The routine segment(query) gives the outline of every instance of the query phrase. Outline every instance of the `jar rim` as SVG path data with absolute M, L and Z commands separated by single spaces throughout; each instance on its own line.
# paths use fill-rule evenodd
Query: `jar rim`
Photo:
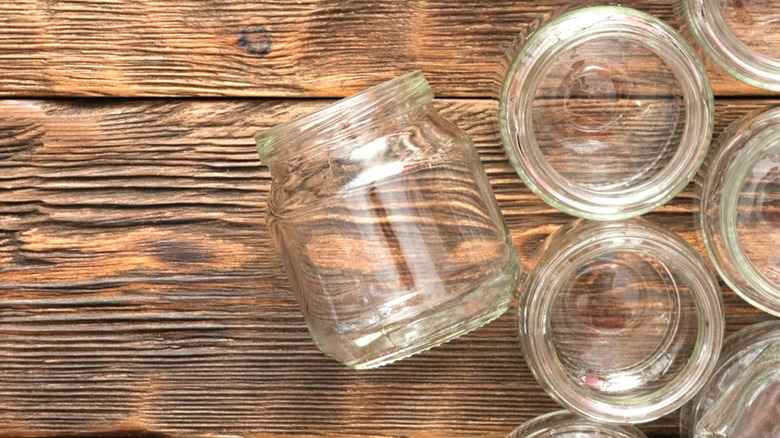
M 531 190 L 549 204 L 571 215 L 594 220 L 619 220 L 643 214 L 667 202 L 688 185 L 703 161 L 711 139 L 714 120 L 714 100 L 705 68 L 697 58 L 694 50 L 683 37 L 667 24 L 648 14 L 629 8 L 617 6 L 590 6 L 567 11 L 535 30 L 522 45 L 514 59 L 504 80 L 500 96 L 499 115 L 500 132 L 505 149 L 516 171 Z M 531 110 L 538 81 L 543 69 L 538 68 L 540 62 L 554 55 L 560 47 L 574 44 L 595 36 L 617 36 L 635 41 L 649 48 L 651 44 L 664 50 L 652 50 L 674 70 L 678 85 L 684 94 L 685 122 L 680 142 L 672 145 L 676 150 L 670 162 L 647 181 L 620 191 L 604 192 L 587 188 L 565 178 L 552 168 L 542 153 L 533 132 Z
M 753 169 L 757 160 L 764 156 L 766 147 L 775 148 L 780 140 L 780 105 L 774 105 L 767 108 L 759 109 L 734 122 L 716 141 L 718 150 L 708 161 L 707 168 L 713 170 L 707 173 L 700 195 L 700 212 L 698 221 L 707 251 L 717 271 L 728 285 L 741 297 L 756 308 L 780 317 L 780 287 L 766 279 L 748 259 L 742 248 L 737 228 L 738 204 L 744 180 Z M 717 218 L 711 218 L 709 214 L 715 208 Z M 715 243 L 722 240 L 722 246 Z
M 357 130 L 362 129 L 367 125 L 362 119 L 372 117 L 380 112 L 387 112 L 386 116 L 391 116 L 409 109 L 424 105 L 433 99 L 433 93 L 428 82 L 420 70 L 416 70 L 378 84 L 325 106 L 311 113 L 306 114 L 258 133 L 255 138 L 261 160 L 266 166 L 284 158 L 289 158 L 317 148 L 323 143 L 314 144 L 309 148 L 299 149 L 292 153 L 281 149 L 277 143 L 295 143 L 301 140 L 304 136 L 325 133 L 329 129 L 336 131 L 328 134 L 332 143 L 333 138 L 347 138 Z
M 567 410 L 560 410 L 538 416 L 527 421 L 510 433 L 509 438 L 520 438 L 528 436 L 537 436 L 536 434 L 549 430 L 554 433 L 553 428 L 556 430 L 560 427 L 564 427 L 567 432 L 575 432 L 586 433 L 595 437 L 610 438 L 646 438 L 646 435 L 636 428 L 630 425 L 617 425 L 601 423 L 597 423 L 585 417 L 580 416 Z
M 561 228 L 546 241 L 541 253 L 526 280 L 520 300 L 519 325 L 520 338 L 524 353 L 536 377 L 550 396 L 572 411 L 599 421 L 613 423 L 640 423 L 650 421 L 674 411 L 691 399 L 704 384 L 715 366 L 720 349 L 724 330 L 722 301 L 717 281 L 705 263 L 692 247 L 674 234 L 643 219 L 634 219 L 626 221 L 606 222 L 585 222 L 577 220 Z M 688 288 L 697 308 L 698 329 L 694 349 L 679 372 L 663 387 L 648 394 L 607 397 L 598 396 L 591 390 L 575 383 L 560 362 L 554 342 L 550 338 L 550 316 L 561 285 L 570 277 L 563 271 L 593 259 L 591 248 L 605 242 L 612 251 L 634 251 L 676 267 L 676 271 L 687 280 Z
M 756 52 L 745 44 L 731 29 L 725 21 L 720 11 L 719 5 L 716 0 L 680 0 L 682 4 L 682 11 L 695 39 L 714 62 L 729 74 L 746 84 L 772 91 L 780 91 L 780 58 L 775 58 Z

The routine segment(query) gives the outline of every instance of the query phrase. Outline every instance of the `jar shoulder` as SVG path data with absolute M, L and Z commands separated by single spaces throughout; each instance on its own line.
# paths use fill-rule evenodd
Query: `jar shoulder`
M 269 197 L 269 214 L 284 215 L 292 210 L 303 211 L 328 203 L 330 198 L 348 198 L 351 194 L 388 187 L 400 181 L 406 181 L 418 178 L 424 178 L 433 173 L 459 172 L 469 171 L 479 160 L 472 142 L 466 134 L 455 125 L 435 113 L 396 129 L 376 132 L 373 136 L 353 140 L 354 144 L 348 148 L 349 153 L 326 153 L 300 158 L 294 162 L 288 162 L 285 171 L 274 176 Z

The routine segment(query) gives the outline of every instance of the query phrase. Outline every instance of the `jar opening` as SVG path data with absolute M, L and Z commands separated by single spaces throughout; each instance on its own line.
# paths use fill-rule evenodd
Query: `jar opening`
M 374 127 L 381 123 L 381 119 L 389 119 L 424 105 L 434 98 L 428 82 L 420 71 L 414 71 L 374 86 L 307 115 L 302 116 L 259 133 L 256 137 L 256 141 L 261 160 L 264 164 L 269 165 L 280 160 L 308 153 L 317 153 L 329 147 L 337 147 L 341 141 L 353 139 L 359 131 Z
M 671 233 L 640 219 L 628 222 L 575 222 L 562 228 L 545 243 L 543 252 L 528 277 L 520 303 L 520 337 L 523 351 L 537 378 L 550 395 L 572 411 L 607 422 L 646 422 L 681 407 L 702 386 L 715 364 L 723 335 L 722 308 L 717 282 L 693 248 Z
M 777 182 L 780 177 L 780 106 L 754 111 L 730 126 L 717 141 L 716 154 L 709 160 L 707 174 L 702 190 L 699 194 L 701 206 L 699 221 L 707 249 L 715 266 L 727 284 L 748 302 L 763 310 L 776 315 L 780 314 L 780 274 L 777 269 L 777 253 L 774 249 L 779 238 L 777 230 L 780 217 L 777 213 L 777 206 L 780 201 Z
M 694 36 L 710 58 L 728 73 L 741 81 L 750 85 L 774 91 L 780 90 L 780 59 L 777 55 L 777 51 L 780 46 L 780 34 L 778 33 L 777 6 L 774 1 L 762 2 L 751 1 L 727 2 L 715 0 L 682 0 L 682 13 L 687 21 Z
M 549 438 L 566 436 L 612 438 L 645 438 L 644 434 L 632 426 L 628 425 L 613 425 L 597 422 L 564 410 L 550 413 L 531 419 L 514 430 L 507 438 L 520 438 L 532 436 L 538 438 Z
M 666 202 L 686 186 L 702 162 L 711 138 L 713 117 L 713 99 L 705 71 L 689 44 L 672 28 L 647 14 L 624 7 L 600 6 L 569 11 L 537 29 L 522 46 L 505 80 L 500 100 L 500 119 L 502 140 L 514 167 L 529 187 L 548 203 L 570 214 L 590 219 L 613 220 L 640 215 Z

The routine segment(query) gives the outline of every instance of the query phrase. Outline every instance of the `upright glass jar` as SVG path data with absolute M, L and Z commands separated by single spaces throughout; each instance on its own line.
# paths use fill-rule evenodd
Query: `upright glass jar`
M 379 85 L 306 116 L 265 131 L 257 137 L 260 156 L 272 175 L 266 220 L 314 340 L 321 350 L 355 369 L 378 367 L 441 344 L 491 321 L 506 311 L 519 274 L 519 259 L 475 148 L 465 133 L 439 115 L 432 105 L 432 92 L 421 72 L 413 72 Z
M 503 60 L 504 79 L 500 97 L 499 125 L 504 145 L 511 162 L 528 187 L 549 204 L 569 214 L 595 220 L 616 220 L 643 214 L 667 202 L 683 189 L 695 174 L 706 154 L 712 134 L 714 101 L 705 69 L 686 40 L 667 24 L 647 14 L 629 8 L 614 6 L 587 6 L 596 2 L 573 2 L 530 25 L 517 39 Z
M 586 438 L 590 437 L 599 438 L 647 438 L 644 434 L 634 427 L 627 425 L 620 426 L 596 422 L 564 410 L 554 412 L 537 417 L 528 421 L 509 434 L 506 438 Z
M 520 342 L 529 367 L 545 390 L 566 408 L 597 421 L 619 423 L 641 423 L 666 415 L 689 401 L 704 384 L 715 366 L 723 338 L 724 316 L 718 283 L 706 264 L 694 249 L 672 233 L 641 219 L 609 222 L 576 221 L 560 229 L 546 240 L 525 282 L 519 302 Z
M 780 317 L 780 211 L 780 105 L 768 108 L 757 110 L 735 122 L 715 141 L 713 154 L 709 157 L 703 170 L 703 186 L 700 193 L 700 223 L 707 249 L 714 264 L 723 278 L 733 290 L 751 304 Z
M 717 65 L 736 78 L 750 85 L 774 91 L 780 91 L 780 0 L 676 0 L 678 10 L 684 17 L 692 34 L 707 54 Z

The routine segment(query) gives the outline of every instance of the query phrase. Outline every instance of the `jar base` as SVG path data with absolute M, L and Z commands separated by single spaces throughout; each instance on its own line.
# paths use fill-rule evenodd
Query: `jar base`
M 349 366 L 357 370 L 366 370 L 381 367 L 411 356 L 431 349 L 477 329 L 491 322 L 501 316 L 509 307 L 510 299 L 509 295 L 506 300 L 502 302 L 491 311 L 482 314 L 471 320 L 465 322 L 459 326 L 448 330 L 439 336 L 434 336 L 424 342 L 408 346 L 404 348 L 377 357 L 367 358 L 346 363 Z

